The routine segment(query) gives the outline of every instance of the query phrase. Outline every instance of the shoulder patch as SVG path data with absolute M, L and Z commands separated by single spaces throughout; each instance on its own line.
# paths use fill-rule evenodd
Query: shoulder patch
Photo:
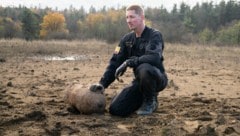
M 114 53 L 114 54 L 118 54 L 120 50 L 120 47 L 118 46 L 116 46 Z

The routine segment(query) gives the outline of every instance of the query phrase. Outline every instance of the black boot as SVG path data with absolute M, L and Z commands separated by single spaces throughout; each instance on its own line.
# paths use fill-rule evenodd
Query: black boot
M 144 98 L 142 106 L 138 109 L 136 113 L 139 115 L 148 115 L 153 113 L 158 107 L 157 94 L 154 94 L 154 95 L 150 97 L 146 97 Z

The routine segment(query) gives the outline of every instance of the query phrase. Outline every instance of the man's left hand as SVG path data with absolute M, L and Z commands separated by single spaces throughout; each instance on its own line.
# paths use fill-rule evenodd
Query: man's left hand
M 138 66 L 139 62 L 139 58 L 135 56 L 134 56 L 129 59 L 125 61 L 128 67 L 134 68 L 134 67 Z
M 115 77 L 119 82 L 119 77 L 122 76 L 127 69 L 127 65 L 125 61 L 124 63 L 117 68 L 115 73 Z

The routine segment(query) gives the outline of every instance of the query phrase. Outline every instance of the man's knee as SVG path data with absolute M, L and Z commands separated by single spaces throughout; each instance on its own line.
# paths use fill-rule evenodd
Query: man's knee
M 158 82 L 158 92 L 162 91 L 163 90 L 167 87 L 168 83 L 168 78 L 166 74 L 164 73 L 160 73 L 159 76 L 160 74 Z
M 151 65 L 146 63 L 142 63 L 144 64 L 139 65 L 137 69 L 136 70 L 136 74 L 135 72 L 136 77 L 141 79 L 145 79 L 149 78 L 150 75 L 151 77 L 152 72 L 154 69 L 155 68 Z

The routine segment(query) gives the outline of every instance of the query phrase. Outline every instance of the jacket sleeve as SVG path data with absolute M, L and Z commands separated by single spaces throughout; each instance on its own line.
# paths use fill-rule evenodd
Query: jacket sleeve
M 124 44 L 124 40 L 122 39 L 119 44 L 118 47 L 116 47 L 115 51 L 110 60 L 105 72 L 101 78 L 100 80 L 100 84 L 102 84 L 106 89 L 115 79 L 115 72 L 118 67 L 126 60 L 127 54 L 127 50 L 125 45 Z
M 146 47 L 145 50 L 145 54 L 139 57 L 139 64 L 146 63 L 148 63 L 159 68 L 163 67 L 162 66 L 162 61 L 163 59 L 162 54 L 164 46 L 164 44 L 161 33 L 158 31 L 153 31 L 150 37 L 149 42 Z

